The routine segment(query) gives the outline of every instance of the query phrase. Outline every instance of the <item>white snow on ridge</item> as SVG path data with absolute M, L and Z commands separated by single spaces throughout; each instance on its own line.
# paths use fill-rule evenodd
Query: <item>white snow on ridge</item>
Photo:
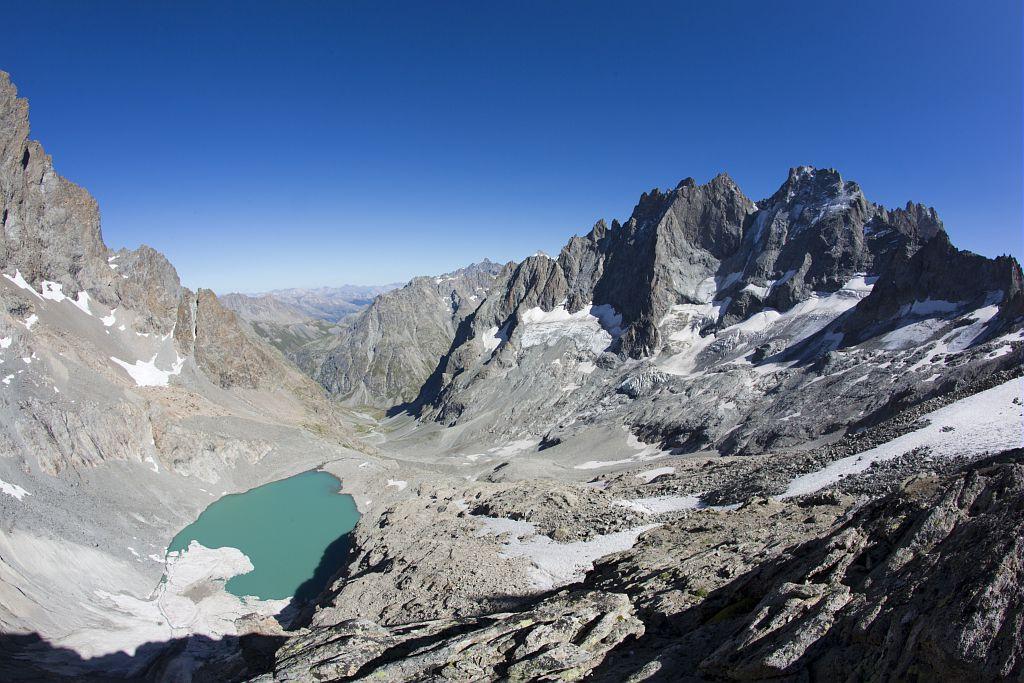
M 396 488 L 400 491 L 405 489 L 408 484 L 406 481 L 389 479 L 387 482 L 386 487 L 392 487 Z
M 71 303 L 88 315 L 92 315 L 89 304 L 90 299 L 88 294 L 85 290 L 78 292 L 76 299 L 74 300 L 68 299 Z
M 25 329 L 31 330 L 32 326 L 37 322 L 38 322 L 39 318 L 34 312 L 33 314 L 29 315 L 22 324 L 27 328 Z
M 180 374 L 185 360 L 179 356 L 170 370 L 162 370 L 156 367 L 156 359 L 158 354 L 154 354 L 153 358 L 149 361 L 138 360 L 132 365 L 111 355 L 112 360 L 126 370 L 138 386 L 168 386 L 170 376 Z
M 4 337 L 0 339 L 0 349 L 6 349 L 10 347 L 13 341 L 11 337 Z
M 928 447 L 933 457 L 976 456 L 1024 446 L 1024 407 L 1013 403 L 1013 399 L 1020 399 L 1024 390 L 1024 381 L 1018 378 L 948 405 L 922 417 L 930 421 L 929 425 L 874 448 L 833 462 L 821 470 L 798 477 L 791 482 L 780 499 L 812 493 L 835 483 L 846 476 L 865 472 L 873 463 L 889 460 L 920 447 Z
M 4 274 L 4 277 L 20 288 L 28 291 L 41 300 L 42 297 L 24 278 L 17 269 L 14 276 Z
M 663 353 L 656 362 L 658 369 L 671 374 L 684 376 L 700 374 L 697 370 L 699 354 L 714 342 L 722 340 L 740 356 L 750 351 L 746 344 L 750 342 L 762 343 L 770 338 L 783 338 L 792 343 L 808 337 L 820 331 L 840 315 L 854 306 L 870 293 L 876 279 L 860 275 L 849 280 L 838 292 L 815 294 L 783 313 L 768 308 L 741 322 L 713 334 L 701 336 L 699 331 L 706 323 L 716 321 L 728 300 L 711 304 L 689 304 L 673 306 L 670 314 L 661 323 L 666 323 L 674 316 L 686 326 L 668 335 L 676 352 Z
M 503 343 L 508 341 L 507 325 L 500 329 L 495 326 L 485 332 L 481 342 L 488 353 L 492 352 L 496 349 Z
M 61 284 L 50 281 L 44 281 L 41 283 L 42 291 L 41 298 L 59 302 L 64 300 L 67 298 L 63 293 Z
M 571 338 L 579 348 L 590 349 L 597 353 L 604 351 L 621 332 L 622 317 L 608 304 L 597 306 L 591 304 L 574 313 L 569 313 L 562 304 L 550 311 L 545 311 L 538 306 L 522 313 L 523 330 L 521 344 L 523 348 L 542 345 L 551 346 L 566 337 Z
M 11 496 L 20 501 L 27 495 L 32 495 L 30 493 L 19 485 L 13 484 L 0 480 L 0 492 Z

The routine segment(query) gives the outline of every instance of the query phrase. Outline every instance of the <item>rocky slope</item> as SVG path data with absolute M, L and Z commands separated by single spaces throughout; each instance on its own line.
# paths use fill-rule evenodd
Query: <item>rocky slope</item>
M 378 296 L 366 310 L 345 320 L 337 335 L 308 345 L 293 354 L 298 365 L 325 387 L 332 396 L 352 404 L 386 407 L 412 400 L 437 366 L 438 362 L 449 350 L 461 321 L 474 310 L 502 266 L 486 261 L 441 276 L 415 278 L 403 287 Z
M 633 546 L 598 560 L 581 584 L 530 593 L 494 576 L 490 585 L 521 596 L 481 600 L 490 562 L 510 563 L 527 539 L 512 539 L 515 521 L 497 526 L 480 505 L 466 502 L 481 494 L 486 502 L 502 495 L 493 485 L 476 491 L 431 490 L 433 530 L 421 529 L 388 552 L 364 545 L 373 566 L 352 567 L 356 580 L 391 584 L 401 591 L 378 604 L 386 611 L 375 615 L 375 602 L 356 601 L 345 585 L 307 628 L 280 647 L 262 680 L 579 680 L 831 680 L 855 675 L 860 680 L 1009 680 L 1022 672 L 1021 507 L 1024 503 L 1024 451 L 1014 450 L 939 473 L 926 467 L 883 497 L 865 505 L 838 489 L 781 501 L 754 492 L 737 509 L 681 507 L 656 514 L 656 528 L 645 527 Z M 637 483 L 634 473 L 624 473 L 591 495 L 612 498 L 666 483 Z M 456 532 L 466 547 L 443 541 L 458 525 L 500 530 L 504 537 Z M 417 595 L 423 580 L 424 596 L 433 592 L 432 614 L 417 612 L 408 599 Z M 673 462 L 683 482 L 703 469 L 689 460 Z M 554 484 L 554 497 L 585 495 L 586 488 Z M 448 560 L 409 554 L 433 544 L 434 553 L 455 552 Z M 512 506 L 522 513 L 538 510 L 536 499 Z M 573 548 L 571 536 L 539 546 Z M 377 539 L 392 538 L 388 523 L 372 535 Z M 598 499 L 574 510 L 597 512 Z M 447 577 L 441 567 L 457 567 L 463 574 Z M 551 555 L 535 554 L 533 559 L 543 567 Z
M 1018 680 L 1024 670 L 1020 586 L 1022 575 L 1021 509 L 1024 504 L 1024 463 L 1019 449 L 972 464 L 949 476 L 926 474 L 910 479 L 898 492 L 864 506 L 825 535 L 789 549 L 786 553 L 712 589 L 707 598 L 691 609 L 658 615 L 659 627 L 609 659 L 597 680 L 679 680 L 683 672 L 695 681 L 706 677 L 718 680 L 828 680 L 854 678 L 861 680 Z M 654 596 L 688 581 L 685 569 L 661 585 L 638 588 L 656 568 L 649 566 L 640 546 L 595 571 L 590 587 L 621 591 L 624 576 L 639 578 L 629 589 L 656 614 L 662 608 Z

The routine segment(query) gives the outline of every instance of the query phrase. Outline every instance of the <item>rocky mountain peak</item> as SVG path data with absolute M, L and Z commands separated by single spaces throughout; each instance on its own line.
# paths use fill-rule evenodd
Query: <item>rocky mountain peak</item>
M 910 256 L 905 251 L 897 252 L 890 266 L 880 276 L 871 294 L 861 302 L 843 326 L 857 340 L 906 323 L 906 316 L 921 310 L 920 316 L 933 309 L 972 310 L 987 306 L 999 306 L 999 316 L 988 323 L 992 334 L 1023 313 L 1021 303 L 1024 298 L 1024 287 L 1020 265 L 1013 258 L 1005 256 L 991 259 L 954 247 L 945 232 L 940 231 Z
M 6 73 L 0 71 L 0 195 L 4 203 L 0 219 L 0 268 L 9 273 L 17 271 L 31 284 L 37 286 L 44 280 L 58 283 L 67 291 L 89 291 L 94 298 L 108 306 L 116 303 L 117 278 L 107 265 L 108 250 L 102 241 L 98 207 L 89 193 L 55 173 L 51 159 L 38 142 L 29 140 L 28 103 L 17 96 L 17 90 Z

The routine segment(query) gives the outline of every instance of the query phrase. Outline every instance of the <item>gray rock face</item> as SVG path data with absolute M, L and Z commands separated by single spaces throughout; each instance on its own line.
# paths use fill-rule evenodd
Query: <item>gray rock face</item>
M 315 342 L 295 352 L 294 357 L 298 365 L 337 398 L 350 403 L 385 407 L 415 399 L 419 389 L 433 373 L 439 361 L 450 349 L 460 322 L 476 308 L 502 266 L 486 261 L 442 276 L 416 278 L 403 287 L 380 295 L 367 309 L 345 321 L 337 336 Z
M 603 276 L 594 288 L 593 301 L 599 304 L 609 304 L 622 314 L 624 323 L 629 326 L 623 341 L 623 352 L 636 357 L 649 355 L 658 349 L 657 322 L 673 304 L 701 301 L 700 284 L 717 273 L 723 262 L 739 247 L 744 227 L 754 209 L 754 205 L 727 175 L 722 174 L 700 187 L 691 179 L 683 180 L 675 190 L 664 194 L 656 190 L 642 196 L 631 217 L 620 229 L 611 231 Z
M 289 641 L 277 654 L 273 671 L 254 681 L 359 680 L 367 679 L 388 681 L 581 680 L 598 666 L 610 649 L 643 632 L 643 626 L 633 613 L 629 600 L 623 595 L 577 591 L 550 597 L 526 612 L 495 614 L 485 618 L 423 622 L 388 628 L 365 620 L 351 620 L 329 628 L 317 629 Z
M 591 304 L 612 306 L 621 316 L 625 332 L 623 350 L 630 355 L 647 355 L 658 346 L 644 341 L 658 338 L 654 323 L 674 304 L 698 299 L 698 285 L 716 272 L 723 258 L 738 248 L 744 223 L 754 207 L 728 176 L 722 175 L 699 187 L 691 178 L 681 182 L 675 190 L 665 193 L 655 190 L 642 196 L 630 219 L 623 226 L 614 221 L 610 230 L 601 221 L 584 237 L 573 237 L 555 260 L 540 255 L 528 258 L 496 281 L 493 291 L 472 320 L 475 333 L 496 325 L 512 331 L 522 321 L 515 316 L 537 306 L 547 312 L 562 304 L 572 314 Z
M 45 280 L 61 283 L 69 291 L 89 290 L 102 303 L 116 302 L 116 277 L 106 265 L 107 250 L 101 239 L 97 204 L 86 191 L 56 174 L 50 158 L 37 142 L 29 140 L 28 103 L 17 97 L 17 92 L 6 73 L 0 72 L 0 225 L 3 229 L 0 244 L 0 267 L 6 271 L 17 267 L 28 282 L 36 283 Z
M 945 478 L 923 476 L 908 483 L 903 490 L 864 507 L 832 533 L 792 550 L 789 558 L 766 565 L 721 590 L 700 611 L 706 617 L 719 610 L 727 634 L 698 664 L 705 675 L 728 680 L 832 680 L 853 677 L 861 680 L 908 679 L 963 681 L 1018 679 L 1024 671 L 1021 589 L 1024 549 L 1021 513 L 1024 509 L 1024 467 L 1019 450 L 995 460 L 971 465 L 962 473 Z M 695 614 L 685 616 L 677 625 L 683 628 Z
M 993 330 L 1006 327 L 1023 313 L 1024 287 L 1020 265 L 1013 259 L 1006 256 L 990 259 L 953 247 L 945 233 L 939 233 L 910 257 L 901 251 L 893 259 L 891 265 L 880 277 L 871 294 L 858 304 L 851 316 L 843 322 L 842 329 L 851 333 L 853 339 L 858 341 L 898 325 L 902 317 L 916 308 L 951 306 L 963 309 L 975 309 L 994 304 L 999 306 L 1000 316 L 990 324 Z

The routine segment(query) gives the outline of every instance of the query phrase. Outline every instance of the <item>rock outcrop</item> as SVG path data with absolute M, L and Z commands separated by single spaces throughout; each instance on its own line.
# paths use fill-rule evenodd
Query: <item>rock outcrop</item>
M 883 331 L 889 331 L 914 314 L 924 317 L 936 310 L 973 310 L 993 305 L 999 306 L 999 317 L 991 322 L 993 331 L 1006 328 L 1024 313 L 1021 306 L 1024 299 L 1024 282 L 1020 266 L 1013 258 L 1006 256 L 990 259 L 954 247 L 944 232 L 939 232 L 921 248 L 909 256 L 903 251 L 898 251 L 889 268 L 882 273 L 871 294 L 859 303 L 848 319 L 843 322 L 842 330 L 852 332 L 853 341 L 859 341 Z
M 907 679 L 959 681 L 1012 680 L 1024 675 L 1024 607 L 1021 590 L 1024 575 L 1024 467 L 1019 450 L 996 460 L 974 464 L 963 473 L 946 479 L 926 475 L 911 481 L 897 494 L 868 505 L 829 536 L 791 551 L 791 559 L 759 570 L 729 593 L 728 602 L 751 605 L 736 631 L 700 664 L 702 672 L 733 680 L 760 680 L 766 678 L 833 679 L 853 676 L 862 680 Z
M 389 681 L 581 680 L 599 665 L 608 651 L 644 632 L 626 596 L 596 592 L 574 591 L 548 598 L 527 612 L 496 614 L 477 619 L 445 620 L 406 624 L 400 627 L 386 628 L 365 620 L 353 620 L 296 637 L 278 651 L 272 673 L 253 679 L 257 681 L 356 680 L 370 679 Z
M 1021 513 L 1024 508 L 1024 467 L 1019 450 L 975 463 L 952 475 L 923 474 L 906 482 L 897 492 L 866 505 L 824 535 L 787 549 L 784 553 L 711 588 L 706 597 L 674 611 L 664 599 L 641 603 L 646 632 L 640 641 L 611 655 L 594 680 L 666 681 L 671 680 L 908 680 L 989 681 L 1018 679 L 1024 671 L 1024 613 L 1020 585 L 1024 577 Z M 644 556 L 640 547 L 595 572 L 594 582 L 621 591 L 625 579 L 635 600 L 656 595 L 649 572 L 633 568 Z M 684 569 L 659 589 L 661 597 L 692 584 L 693 577 Z M 807 500 L 808 515 L 817 509 Z

